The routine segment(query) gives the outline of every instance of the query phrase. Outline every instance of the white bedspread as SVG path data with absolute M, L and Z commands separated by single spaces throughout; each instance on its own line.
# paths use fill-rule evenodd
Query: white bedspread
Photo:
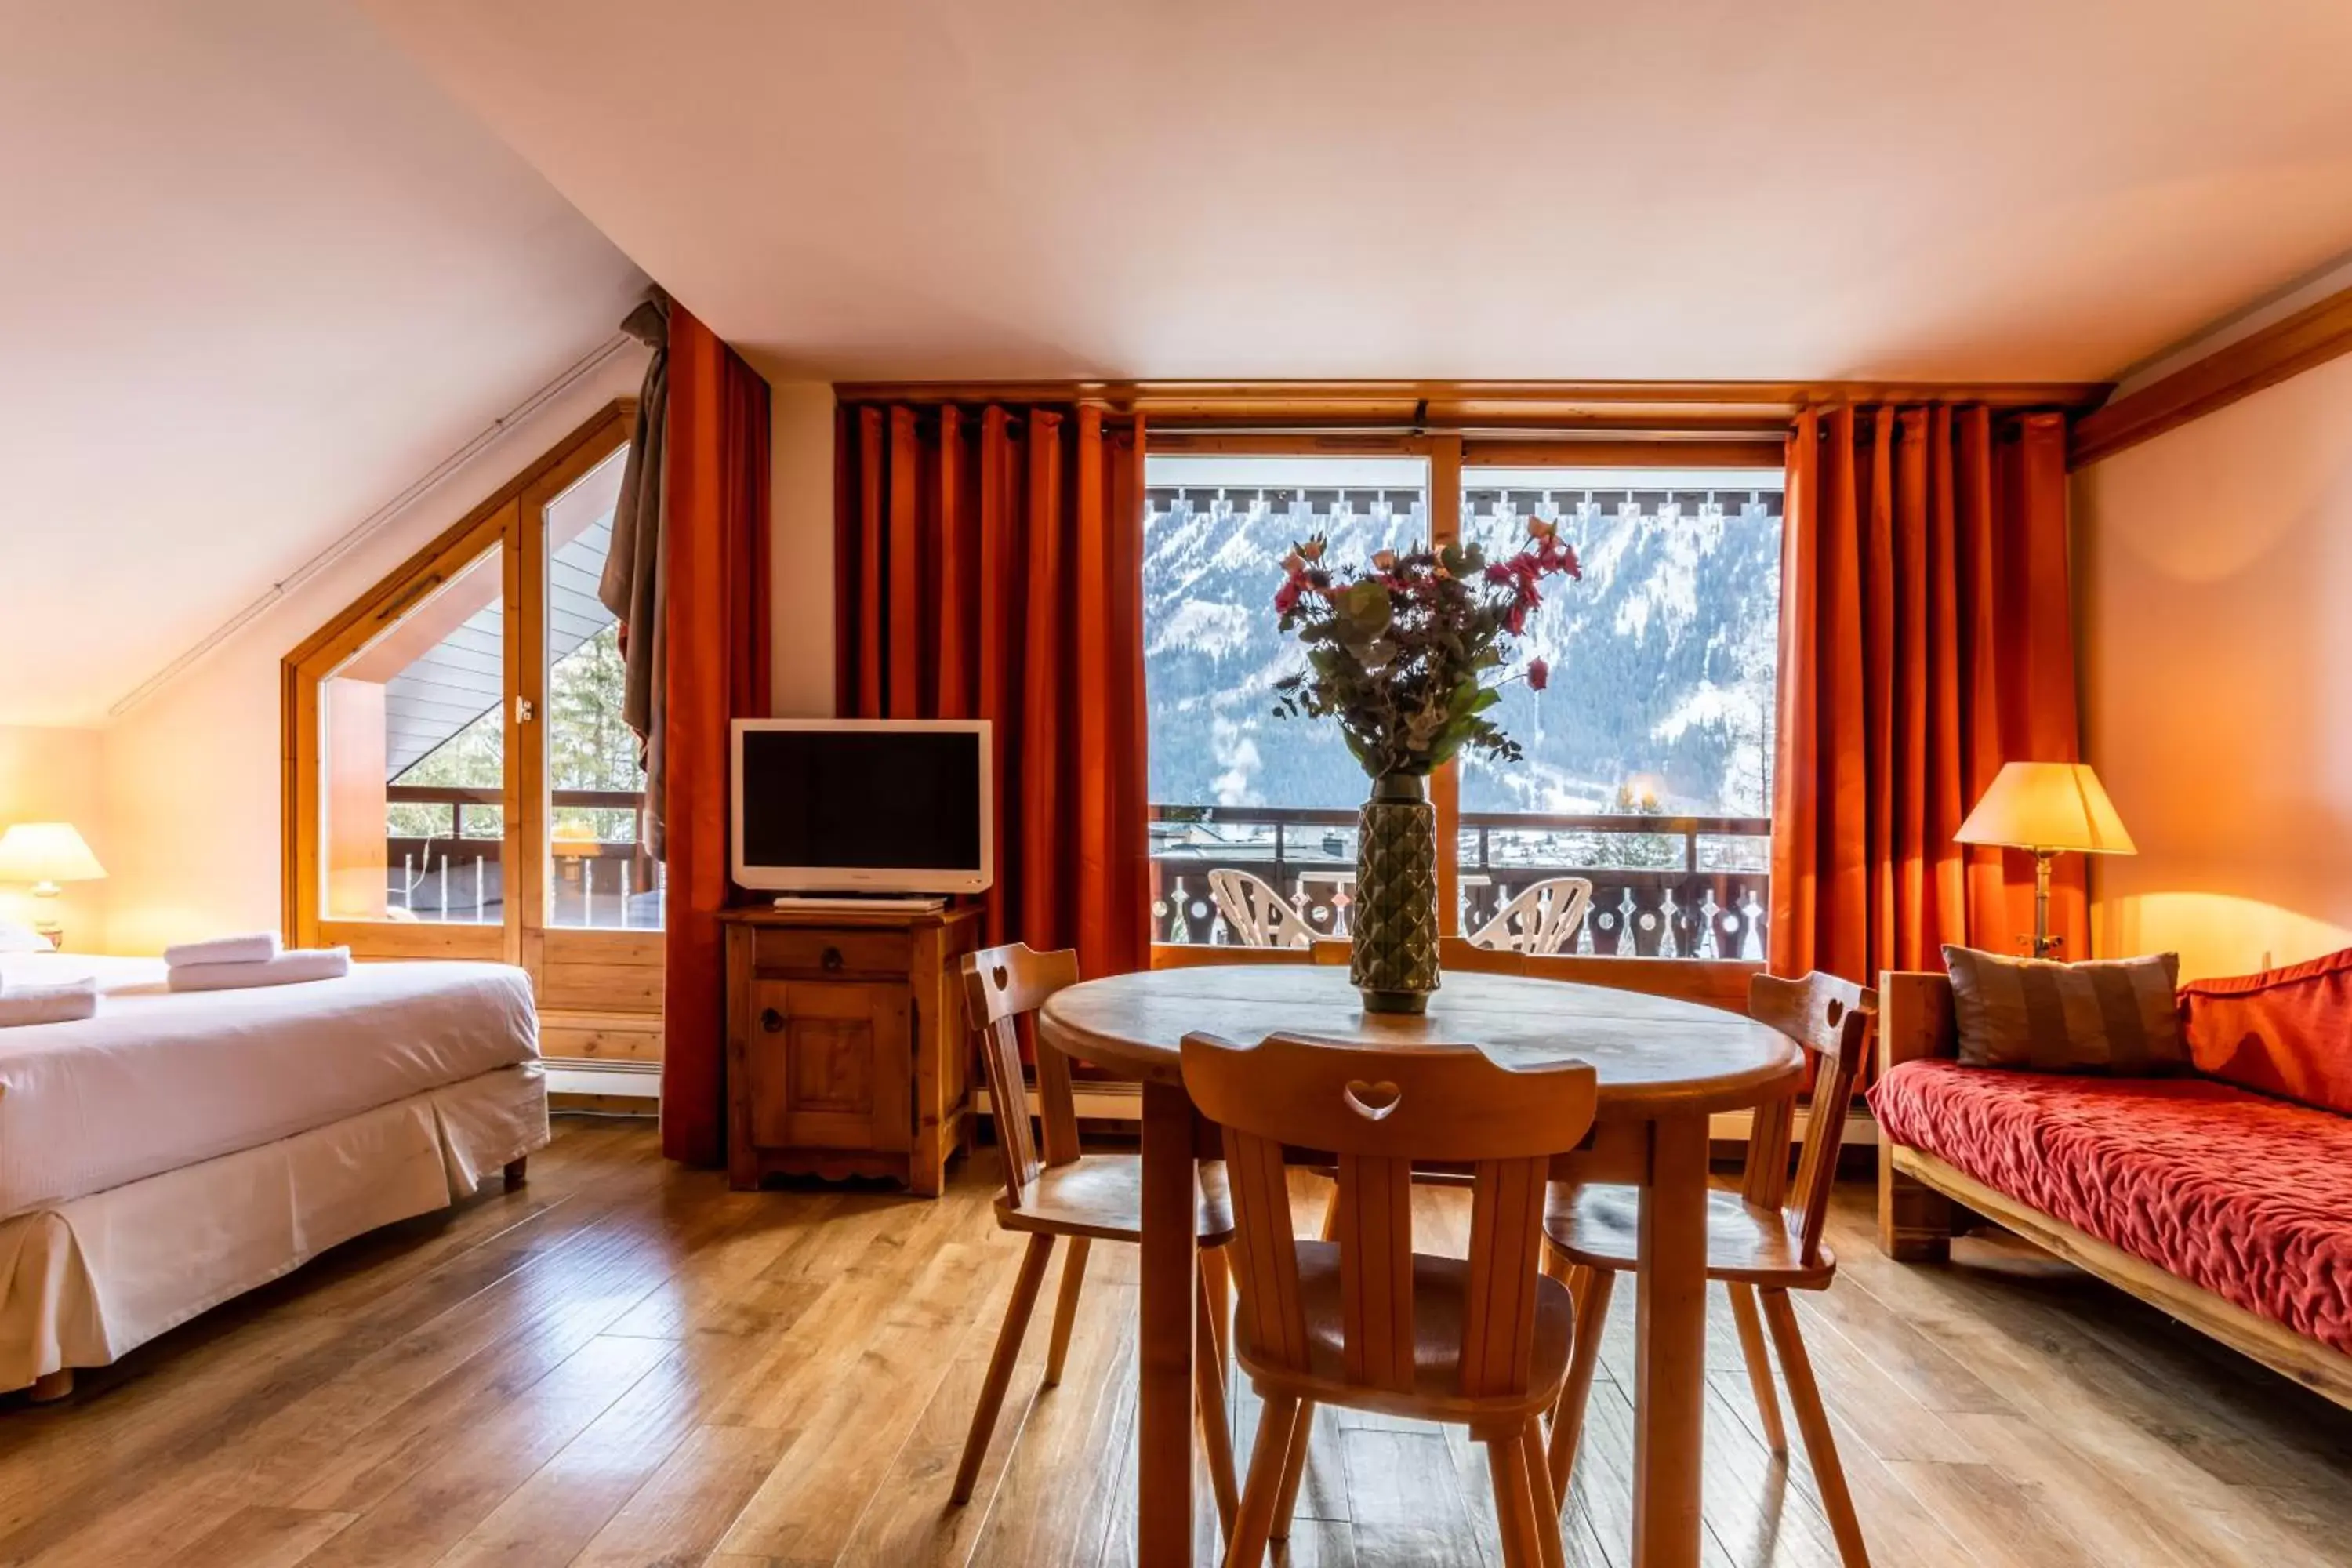
M 0 1218 L 285 1138 L 486 1072 L 538 1058 L 537 1018 L 525 974 L 505 965 L 438 961 L 359 965 L 345 978 L 262 989 L 190 994 L 167 991 L 162 961 L 60 954 L 0 955 L 0 985 L 51 983 L 94 973 L 103 991 L 98 1016 L 89 1020 L 0 1029 Z

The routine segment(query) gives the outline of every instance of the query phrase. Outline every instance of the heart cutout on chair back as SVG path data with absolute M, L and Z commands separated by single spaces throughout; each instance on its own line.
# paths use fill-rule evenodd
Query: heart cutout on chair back
M 1379 1121 L 1391 1114 L 1401 1101 L 1402 1092 L 1398 1085 L 1389 1080 L 1369 1083 L 1360 1079 L 1349 1080 L 1343 1089 L 1343 1099 L 1351 1110 L 1367 1121 Z

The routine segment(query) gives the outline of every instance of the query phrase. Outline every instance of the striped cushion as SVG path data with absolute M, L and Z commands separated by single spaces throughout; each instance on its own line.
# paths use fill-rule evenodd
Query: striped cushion
M 1942 950 L 1953 986 L 1959 1060 L 1967 1065 L 2055 1072 L 2147 1076 L 2186 1070 L 2190 1064 L 2175 999 L 2179 955 L 2170 952 L 2138 958 L 2072 963 L 2008 957 L 1948 944 Z

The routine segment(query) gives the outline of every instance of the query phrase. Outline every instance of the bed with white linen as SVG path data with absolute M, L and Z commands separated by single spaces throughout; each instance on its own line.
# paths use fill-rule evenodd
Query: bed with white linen
M 95 1017 L 0 1029 L 0 1390 L 23 1386 L 61 1369 L 102 1364 L 194 1315 L 282 1274 L 340 1240 L 454 1203 L 549 1137 L 535 1011 L 524 973 L 504 965 L 451 963 L 362 964 L 343 978 L 254 989 L 173 993 L 161 961 L 44 953 L 0 954 L 0 989 L 95 976 L 102 994 Z

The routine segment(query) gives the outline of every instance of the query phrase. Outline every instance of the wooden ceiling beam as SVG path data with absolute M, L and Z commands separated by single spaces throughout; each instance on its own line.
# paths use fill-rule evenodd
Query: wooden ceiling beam
M 2095 409 L 2075 421 L 2069 435 L 2069 467 L 2077 468 L 2139 444 L 2352 350 L 2352 289 L 2343 289 L 2141 388 Z

